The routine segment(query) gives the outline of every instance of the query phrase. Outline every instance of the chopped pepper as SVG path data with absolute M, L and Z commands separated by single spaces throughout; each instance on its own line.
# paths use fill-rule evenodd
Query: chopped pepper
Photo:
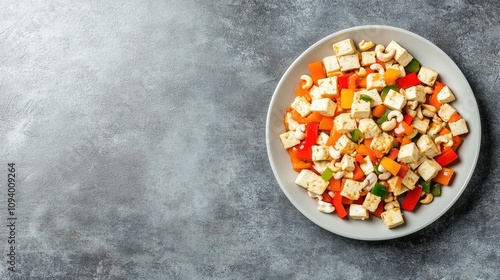
M 401 205 L 401 208 L 408 211 L 413 211 L 419 200 L 422 192 L 422 187 L 420 186 L 414 186 L 416 187 L 412 190 L 407 191 L 406 195 Z
M 410 87 L 415 86 L 420 84 L 420 80 L 418 78 L 416 73 L 411 73 L 407 75 L 396 80 L 396 84 L 401 88 L 406 89 Z
M 414 58 L 404 67 L 407 72 L 417 73 L 418 72 L 420 68 L 420 64 L 419 61 Z

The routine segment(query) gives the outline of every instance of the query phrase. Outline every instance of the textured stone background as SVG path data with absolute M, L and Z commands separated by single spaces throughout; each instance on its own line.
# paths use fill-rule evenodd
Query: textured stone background
M 17 273 L 6 271 L 7 227 L 0 228 L 1 265 L 0 279 L 373 279 L 384 277 L 396 279 L 493 279 L 499 276 L 499 214 L 498 169 L 500 153 L 497 140 L 500 136 L 498 84 L 500 66 L 498 42 L 500 35 L 500 4 L 495 0 L 481 1 L 335 1 L 102 1 L 33 0 L 22 4 L 12 0 L 0 3 L 0 105 L 1 181 L 0 218 L 6 223 L 6 163 L 15 161 L 17 169 Z M 468 78 L 481 109 L 483 138 L 478 166 L 468 188 L 447 214 L 427 228 L 404 238 L 382 242 L 362 242 L 339 237 L 316 226 L 296 210 L 281 191 L 270 169 L 265 146 L 265 119 L 271 95 L 281 76 L 294 59 L 312 43 L 340 29 L 364 24 L 385 24 L 408 29 L 428 39 L 444 50 L 457 64 Z

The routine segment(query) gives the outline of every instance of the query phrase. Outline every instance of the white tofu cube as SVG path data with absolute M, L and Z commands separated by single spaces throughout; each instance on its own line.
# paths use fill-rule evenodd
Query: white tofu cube
M 419 102 L 420 103 L 425 103 L 426 101 L 426 94 L 423 86 L 421 85 L 417 85 L 406 89 L 405 92 L 405 93 L 407 100 L 411 100 L 411 101 L 415 100 Z
M 406 96 L 398 92 L 391 89 L 387 94 L 384 101 L 383 102 L 384 105 L 391 109 L 401 111 L 401 110 L 406 104 Z
M 357 54 L 348 54 L 350 55 L 346 55 L 338 57 L 338 59 L 341 69 L 341 71 L 348 71 L 358 69 L 360 68 L 360 63 Z
M 305 97 L 301 96 L 297 96 L 292 103 L 291 106 L 294 109 L 303 117 L 305 117 L 311 113 L 310 107 L 312 106 L 310 104 Z
M 417 76 L 420 81 L 425 84 L 431 86 L 433 86 L 438 76 L 438 73 L 432 69 L 428 67 L 424 66 L 421 66 Z
M 433 136 L 437 135 L 444 127 L 442 124 L 438 124 L 434 122 L 431 122 L 429 128 L 427 130 L 426 134 L 432 137 Z
M 327 142 L 329 138 L 329 135 L 327 133 L 323 132 L 321 132 L 319 136 L 317 138 L 316 144 L 319 145 L 324 145 L 322 146 L 326 145 Z
M 351 204 L 349 207 L 349 216 L 353 219 L 357 219 L 364 220 L 369 218 L 369 214 L 368 210 L 362 207 L 362 205 L 356 204 Z
M 344 186 L 340 194 L 345 197 L 352 200 L 356 200 L 360 197 L 360 193 L 363 188 L 363 186 L 362 182 L 355 181 L 350 179 L 346 179 L 344 185 Z
M 419 132 L 423 134 L 425 134 L 427 131 L 429 127 L 430 119 L 424 117 L 423 119 L 419 119 L 418 117 L 414 117 L 412 122 L 413 128 L 417 130 Z
M 443 103 L 445 104 L 442 104 L 438 112 L 438 115 L 443 121 L 448 122 L 450 118 L 456 111 L 456 109 L 452 106 L 447 103 Z
M 448 86 L 444 86 L 439 92 L 437 95 L 437 99 L 439 103 L 443 104 L 444 103 L 448 103 L 453 101 L 456 99 L 450 88 Z
M 395 54 L 394 58 L 398 63 L 404 67 L 405 66 L 413 59 L 412 55 L 404 48 L 400 46 L 397 42 L 393 41 L 392 41 L 387 45 L 386 50 L 387 53 L 393 49 L 395 49 Z
M 357 147 L 358 146 L 357 144 L 353 142 L 344 134 L 343 134 L 337 141 L 334 146 L 335 150 L 339 151 L 342 154 L 352 154 Z
M 313 193 L 320 195 L 322 195 L 328 186 L 329 182 L 324 180 L 318 175 L 312 171 L 307 169 L 302 169 L 295 181 L 296 184 L 304 188 Z
M 344 40 L 337 42 L 332 45 L 334 52 L 337 57 L 356 53 L 356 47 L 352 39 L 349 38 Z
M 322 79 L 318 79 L 318 84 L 319 86 L 322 90 L 322 97 L 334 98 L 335 97 L 339 96 L 338 85 L 338 81 L 337 76 L 332 76 L 334 77 L 330 77 Z
M 428 135 L 424 134 L 418 139 L 416 144 L 420 152 L 429 158 L 432 158 L 440 153 L 439 149 Z
M 420 176 L 426 181 L 428 181 L 435 177 L 442 168 L 434 159 L 427 159 L 418 167 L 417 171 Z
M 385 225 L 390 229 L 398 226 L 404 224 L 404 220 L 400 208 L 394 208 L 389 210 L 382 212 L 381 217 Z
M 349 113 L 344 113 L 340 114 L 334 118 L 334 124 L 335 130 L 336 130 L 341 133 L 345 133 L 350 132 L 356 129 L 357 127 L 356 121 L 353 119 Z
M 400 188 L 393 189 L 392 194 L 396 197 L 408 191 L 409 189 L 403 185 L 401 185 Z
M 300 140 L 296 139 L 295 135 L 295 131 L 290 131 L 280 134 L 280 138 L 284 149 L 287 149 L 297 145 L 300 143 Z
M 375 51 L 364 51 L 366 52 L 361 52 L 361 65 L 364 66 L 369 66 L 372 64 L 376 63 L 376 55 Z
M 405 176 L 402 181 L 402 184 L 409 189 L 413 190 L 418 181 L 420 177 L 412 171 L 410 170 L 408 170 Z
M 329 153 L 328 148 L 327 146 L 313 145 L 312 148 L 312 159 L 313 161 L 328 160 L 330 156 Z
M 366 82 L 367 88 L 368 90 L 372 89 L 376 89 L 377 91 L 381 91 L 386 85 L 385 81 L 384 76 L 383 74 L 375 73 L 371 73 L 366 76 Z
M 319 161 L 313 161 L 314 167 L 314 168 L 317 172 L 322 173 L 328 168 L 332 170 L 334 172 L 340 171 L 340 168 L 335 167 L 335 160 L 321 160 Z
M 409 163 L 408 165 L 412 170 L 416 170 L 420 165 L 420 164 L 424 162 L 427 158 L 425 155 L 419 153 L 419 156 L 417 161 L 413 163 Z
M 324 88 L 320 88 L 319 86 L 314 85 L 309 89 L 309 93 L 310 95 L 312 100 L 321 99 L 325 94 Z
M 370 104 L 371 103 L 363 100 L 354 100 L 351 106 L 351 114 L 352 118 L 358 119 L 369 118 L 371 114 Z
M 381 197 L 373 194 L 374 193 L 368 192 L 363 202 L 362 207 L 366 209 L 371 212 L 374 212 L 377 208 L 382 199 Z
M 404 66 L 403 66 L 399 64 L 395 64 L 389 65 L 386 62 L 386 69 L 394 69 L 400 71 L 400 77 L 402 77 L 406 76 L 406 72 Z
M 388 153 L 389 151 L 393 146 L 394 137 L 390 135 L 385 132 L 383 132 L 383 133 L 373 138 L 371 143 L 370 146 L 371 149 L 379 151 L 383 153 Z
M 374 168 L 373 164 L 370 157 L 368 155 L 364 157 L 364 162 L 360 163 L 360 167 L 365 175 L 367 175 L 375 171 Z
M 322 98 L 320 99 L 316 99 L 311 102 L 310 110 L 313 111 L 317 112 L 324 116 L 331 117 L 333 117 L 335 114 L 337 104 L 332 100 L 329 98 Z
M 323 57 L 322 63 L 327 75 L 327 76 L 331 76 L 335 74 L 340 71 L 340 66 L 338 62 L 337 57 L 334 55 L 330 56 L 328 56 L 324 58 Z
M 469 132 L 468 129 L 465 119 L 462 118 L 457 121 L 449 123 L 448 124 L 452 133 L 453 137 L 454 136 L 465 134 Z
M 392 190 L 393 190 L 398 187 L 398 181 L 401 180 L 400 177 L 397 176 L 393 176 L 391 177 L 387 180 L 386 181 L 389 185 L 389 189 Z
M 285 115 L 285 121 L 286 125 L 290 131 L 295 131 L 299 125 L 299 123 L 292 119 L 291 114 L 292 116 L 291 112 L 287 112 Z
M 373 138 L 381 134 L 381 130 L 379 127 L 372 118 L 364 118 L 359 121 L 358 128 L 363 134 L 365 139 L 366 138 Z
M 351 156 L 348 154 L 344 154 L 341 161 L 341 169 L 344 171 L 352 172 L 355 168 L 355 158 Z
M 399 151 L 397 160 L 400 162 L 409 163 L 413 163 L 418 161 L 419 157 L 419 150 L 415 143 L 411 142 L 411 143 L 401 146 Z
M 377 90 L 378 89 L 372 89 L 370 90 L 362 90 L 354 92 L 354 100 L 360 100 L 362 94 L 365 95 L 369 96 L 372 100 L 370 102 L 370 107 L 374 107 L 383 103 L 382 102 L 380 95 Z

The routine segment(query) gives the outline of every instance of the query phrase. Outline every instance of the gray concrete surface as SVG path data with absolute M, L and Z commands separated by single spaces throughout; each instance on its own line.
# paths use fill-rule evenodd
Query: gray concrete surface
M 0 228 L 1 265 L 0 279 L 438 279 L 495 279 L 499 274 L 499 163 L 500 151 L 496 138 L 500 137 L 498 84 L 500 66 L 498 42 L 500 35 L 500 4 L 496 1 L 328 1 L 53 1 L 6 1 L 0 3 L 0 106 L 1 180 L 0 219 L 8 225 L 7 163 L 16 163 L 16 272 L 8 271 L 9 227 Z M 265 122 L 268 103 L 281 76 L 294 59 L 312 43 L 340 29 L 364 24 L 385 24 L 408 29 L 428 39 L 444 50 L 457 64 L 468 78 L 481 109 L 483 138 L 481 152 L 476 172 L 463 195 L 447 214 L 427 228 L 404 238 L 381 242 L 362 242 L 339 237 L 316 226 L 299 213 L 285 197 L 274 178 L 267 158 L 265 142 Z

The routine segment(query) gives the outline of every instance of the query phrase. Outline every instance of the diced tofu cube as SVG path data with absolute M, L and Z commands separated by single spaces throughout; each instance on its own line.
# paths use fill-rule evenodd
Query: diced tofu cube
M 409 189 L 413 190 L 418 181 L 420 177 L 412 171 L 410 170 L 408 170 L 405 176 L 402 181 L 402 184 Z
M 418 167 L 417 171 L 420 176 L 426 181 L 427 181 L 435 177 L 442 168 L 434 159 L 427 159 Z
M 326 72 L 327 76 L 331 76 L 340 71 L 340 66 L 338 62 L 337 57 L 334 55 L 330 56 L 328 56 L 324 58 L 323 57 L 322 63 Z
M 303 117 L 305 117 L 311 113 L 310 106 L 311 108 L 310 104 L 305 97 L 301 96 L 297 96 L 292 103 L 291 106 L 294 109 Z
M 432 137 L 432 136 L 436 135 L 442 130 L 444 126 L 442 124 L 434 123 L 436 122 L 431 122 L 429 127 L 426 133 L 428 135 Z
M 443 121 L 448 122 L 450 118 L 456 111 L 456 109 L 452 106 L 447 103 L 443 103 L 445 104 L 442 104 L 438 112 L 438 115 Z
M 385 132 L 383 132 L 383 133 L 373 138 L 371 143 L 370 146 L 371 149 L 379 151 L 385 154 L 389 152 L 389 151 L 393 146 L 394 137 L 390 135 Z
M 393 41 L 392 41 L 387 45 L 386 50 L 387 53 L 393 49 L 395 49 L 395 54 L 394 58 L 398 63 L 404 67 L 405 66 L 413 59 L 412 55 L 404 48 L 400 46 L 397 42 Z
M 393 189 L 393 195 L 397 197 L 398 196 L 408 191 L 409 189 L 403 185 L 402 184 L 399 188 Z
M 341 71 L 348 71 L 358 69 L 360 68 L 360 63 L 357 54 L 349 54 L 351 55 L 346 55 L 338 57 L 338 60 L 341 67 Z
M 373 138 L 381 134 L 381 130 L 379 127 L 372 118 L 364 118 L 359 121 L 358 128 L 363 134 L 365 138 Z
M 284 148 L 287 149 L 292 147 L 295 146 L 301 142 L 299 140 L 295 138 L 295 131 L 289 131 L 281 134 L 280 133 L 280 138 Z
M 322 91 L 323 96 L 321 97 L 326 97 L 331 98 L 339 96 L 338 85 L 338 81 L 337 76 L 332 76 L 334 77 L 330 77 L 318 80 L 318 84 Z
M 344 185 L 344 186 L 340 194 L 345 197 L 352 200 L 356 200 L 360 197 L 360 193 L 363 188 L 363 186 L 361 182 L 355 181 L 350 179 L 346 179 Z
M 318 175 L 312 171 L 307 169 L 302 169 L 295 181 L 296 184 L 304 188 L 313 193 L 320 195 L 322 195 L 328 186 L 329 182 L 324 180 Z
M 381 197 L 373 194 L 374 193 L 368 192 L 363 202 L 362 207 L 366 209 L 371 212 L 374 212 L 377 208 L 382 199 Z
M 328 160 L 330 155 L 329 154 L 328 148 L 327 146 L 313 145 L 312 148 L 312 160 L 315 161 L 324 160 Z
M 400 177 L 396 176 L 393 176 L 391 177 L 386 181 L 389 185 L 389 189 L 392 190 L 398 187 L 398 181 L 401 180 Z
M 404 224 L 404 220 L 400 208 L 394 208 L 389 210 L 382 212 L 381 217 L 386 226 L 390 229 L 398 226 Z
M 320 173 L 322 173 L 328 168 L 332 170 L 334 172 L 340 171 L 340 168 L 335 167 L 335 160 L 322 160 L 318 161 L 314 161 L 313 163 L 314 165 L 314 169 Z
M 375 73 L 371 73 L 366 76 L 366 82 L 367 88 L 368 90 L 372 89 L 376 89 L 377 91 L 381 91 L 386 85 L 385 81 L 384 76 L 383 74 Z
M 314 85 L 309 89 L 309 93 L 310 95 L 312 100 L 321 99 L 325 94 L 324 88 L 319 87 L 319 86 Z
M 418 139 L 416 144 L 420 152 L 429 158 L 432 158 L 440 153 L 439 149 L 428 135 L 424 134 Z
M 334 117 L 337 104 L 334 101 L 329 98 L 322 98 L 320 99 L 316 99 L 311 102 L 310 110 L 313 111 L 317 112 L 324 116 L 330 117 Z
M 370 157 L 368 155 L 364 157 L 364 162 L 360 163 L 360 167 L 365 175 L 367 175 L 375 171 L 374 168 L 373 164 Z
M 372 89 L 370 90 L 366 90 L 356 91 L 354 94 L 354 99 L 356 100 L 360 100 L 362 94 L 365 95 L 369 96 L 372 100 L 370 102 L 370 107 L 374 107 L 383 103 L 382 102 L 380 95 L 377 90 L 378 89 Z
M 351 154 L 356 149 L 358 145 L 357 144 L 353 142 L 344 134 L 337 140 L 337 141 L 334 146 L 334 148 L 342 154 Z
M 399 162 L 409 163 L 413 163 L 418 161 L 419 157 L 419 150 L 415 143 L 411 142 L 411 143 L 401 146 L 397 158 Z
M 465 119 L 462 118 L 457 121 L 449 123 L 448 124 L 452 133 L 453 137 L 454 136 L 465 134 L 469 132 L 467 126 Z
M 437 95 L 437 99 L 439 103 L 443 104 L 444 103 L 448 103 L 453 101 L 456 99 L 450 88 L 448 86 L 444 86 L 439 92 Z
M 316 144 L 319 145 L 324 145 L 322 146 L 326 145 L 327 142 L 329 138 L 329 135 L 327 133 L 323 132 L 321 132 L 319 136 L 317 138 Z
M 356 47 L 352 39 L 349 38 L 344 40 L 337 42 L 332 45 L 334 52 L 337 57 L 356 53 Z
M 354 175 L 355 174 L 351 171 L 345 171 L 343 178 L 344 179 L 352 179 Z
M 419 132 L 423 134 L 425 134 L 427 131 L 429 127 L 430 119 L 424 117 L 423 119 L 419 119 L 418 117 L 415 117 L 412 122 L 413 128 L 417 130 Z
M 420 153 L 417 161 L 413 163 L 409 163 L 408 166 L 413 170 L 417 169 L 420 165 L 420 164 L 424 162 L 427 158 L 425 155 L 421 154 Z
M 334 125 L 335 129 L 336 130 L 341 133 L 345 133 L 350 132 L 356 129 L 357 127 L 356 121 L 353 119 L 349 113 L 342 113 L 335 117 L 334 121 Z
M 420 81 L 425 84 L 431 86 L 433 86 L 438 76 L 438 73 L 432 69 L 428 67 L 424 66 L 421 66 L 417 76 Z
M 364 66 L 369 66 L 372 64 L 376 63 L 376 55 L 375 51 L 364 51 L 366 52 L 361 52 L 361 65 Z
M 369 218 L 369 214 L 368 210 L 362 207 L 362 205 L 356 204 L 351 204 L 349 207 L 349 216 L 353 219 L 357 219 L 364 220 Z
M 369 118 L 371 114 L 370 104 L 371 103 L 363 100 L 354 100 L 351 107 L 351 116 L 356 119 L 358 119 Z
M 391 109 L 400 111 L 406 104 L 406 96 L 398 92 L 391 89 L 387 94 L 384 101 L 383 102 L 384 105 Z
M 351 156 L 348 154 L 344 154 L 344 155 L 341 161 L 341 168 L 343 171 L 347 171 L 349 172 L 354 171 L 355 167 L 355 158 Z
M 411 100 L 411 101 L 415 100 L 419 102 L 419 103 L 423 103 L 426 102 L 426 94 L 423 86 L 421 85 L 418 85 L 407 88 L 405 91 L 405 93 L 407 100 Z

